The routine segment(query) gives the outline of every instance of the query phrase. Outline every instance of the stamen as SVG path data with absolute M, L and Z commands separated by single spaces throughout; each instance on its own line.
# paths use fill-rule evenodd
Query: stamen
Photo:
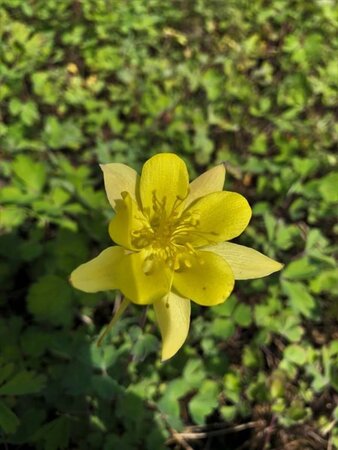
M 151 274 L 155 269 L 157 264 L 162 260 L 172 271 L 185 270 L 190 269 L 193 264 L 192 258 L 197 257 L 197 252 L 191 242 L 197 238 L 203 239 L 205 243 L 210 245 L 215 243 L 213 236 L 218 234 L 214 232 L 203 232 L 197 229 L 200 222 L 198 211 L 183 211 L 183 204 L 186 199 L 177 195 L 169 211 L 167 199 L 166 195 L 158 199 L 156 191 L 152 191 L 152 207 L 143 209 L 143 218 L 140 222 L 141 228 L 132 231 L 132 243 L 138 250 L 146 249 L 146 257 L 144 261 L 143 270 L 146 275 Z M 205 263 L 201 260 L 201 264 Z
M 190 259 L 186 258 L 185 260 L 184 258 L 184 262 L 183 260 L 185 266 L 188 268 L 191 268 L 192 267 L 192 263 Z

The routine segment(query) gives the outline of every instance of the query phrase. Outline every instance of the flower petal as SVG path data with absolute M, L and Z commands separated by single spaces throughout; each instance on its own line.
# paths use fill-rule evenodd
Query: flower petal
M 100 165 L 103 172 L 105 188 L 108 199 L 111 205 L 115 210 L 116 200 L 117 200 L 122 198 L 121 193 L 124 192 L 128 192 L 133 199 L 136 200 L 136 190 L 138 182 L 138 177 L 137 172 L 133 169 L 124 164 L 116 163 L 111 163 L 109 164 L 104 164 Z
M 191 268 L 175 272 L 173 281 L 173 285 L 179 294 L 194 301 L 199 304 L 205 306 L 212 306 L 223 302 L 229 296 L 233 289 L 234 285 L 234 277 L 231 269 L 227 262 L 221 257 L 213 253 L 206 251 L 198 251 L 196 257 L 191 258 Z
M 125 192 L 122 199 L 116 201 L 116 214 L 109 224 L 109 234 L 114 242 L 128 249 L 136 250 L 135 245 L 133 245 L 133 232 L 141 229 L 147 222 L 139 208 L 135 200 L 133 200 L 129 193 Z
M 134 253 L 126 254 L 122 259 L 116 271 L 117 284 L 119 288 L 126 297 L 136 304 L 150 304 L 166 295 L 170 290 L 172 279 L 171 271 L 160 260 L 153 263 L 151 268 L 147 267 L 147 261 L 145 261 L 147 254 L 146 249 L 138 253 Z
M 119 265 L 122 259 L 123 259 L 124 251 L 121 247 L 115 246 L 114 247 L 110 247 L 101 252 L 98 256 L 88 262 L 81 265 L 74 270 L 70 276 L 70 281 L 73 286 L 78 289 L 90 293 L 114 289 L 118 288 L 117 280 L 115 275 L 116 273 L 116 269 Z
M 222 191 L 224 186 L 225 176 L 226 172 L 224 164 L 220 164 L 207 171 L 191 182 L 189 188 L 189 194 L 186 201 L 186 206 L 190 204 L 197 199 L 211 193 L 216 192 Z
M 217 243 L 235 238 L 243 232 L 249 223 L 251 216 L 251 209 L 246 199 L 241 195 L 237 193 L 224 191 L 209 194 L 199 199 L 186 210 L 185 214 L 189 213 L 199 219 L 198 223 L 192 232 L 190 241 L 193 246 L 198 247 Z
M 156 206 L 161 205 L 168 215 L 172 212 L 173 206 L 177 202 L 178 198 L 182 200 L 186 198 L 188 193 L 188 186 L 189 180 L 187 168 L 183 160 L 176 155 L 171 153 L 162 153 L 154 156 L 147 161 L 143 167 L 140 182 L 140 195 L 144 212 L 151 214 Z M 156 205 L 153 203 L 156 197 Z
M 153 304 L 157 321 L 158 322 L 162 338 L 162 361 L 169 359 L 176 354 L 186 340 L 188 334 L 190 322 L 190 313 L 191 309 L 190 300 L 182 297 L 172 292 L 170 292 L 167 296 L 157 301 Z
M 232 269 L 236 280 L 251 279 L 264 277 L 282 269 L 283 265 L 280 263 L 251 248 L 233 243 L 224 242 L 214 246 L 206 247 L 209 251 L 214 252 L 225 259 Z

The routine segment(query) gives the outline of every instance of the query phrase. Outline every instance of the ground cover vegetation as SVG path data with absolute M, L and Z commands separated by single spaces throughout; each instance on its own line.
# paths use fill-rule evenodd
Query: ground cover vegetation
M 0 441 L 3 448 L 119 450 L 177 448 L 238 450 L 242 449 L 331 450 L 338 446 L 338 302 L 338 276 L 334 258 L 335 248 L 338 173 L 336 169 L 338 77 L 338 7 L 333 0 L 176 1 L 144 0 L 0 0 L 0 8 L 0 386 Z M 95 345 L 98 334 L 111 318 L 116 292 L 88 294 L 72 289 L 67 280 L 72 270 L 111 244 L 107 227 L 113 213 L 105 196 L 99 163 L 122 162 L 139 170 L 146 159 L 157 152 L 175 152 L 186 161 L 192 178 L 219 162 L 226 162 L 226 189 L 242 193 L 253 207 L 253 218 L 247 230 L 236 242 L 256 249 L 285 264 L 284 270 L 265 279 L 241 281 L 225 304 L 208 309 L 193 304 L 189 338 L 178 354 L 166 363 L 159 362 L 160 338 L 153 311 L 131 306 L 99 348 Z

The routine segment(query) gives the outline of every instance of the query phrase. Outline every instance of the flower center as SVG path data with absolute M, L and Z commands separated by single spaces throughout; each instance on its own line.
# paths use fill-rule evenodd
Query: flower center
M 144 215 L 146 219 L 141 228 L 132 232 L 132 243 L 138 249 L 147 249 L 147 255 L 145 259 L 144 268 L 144 273 L 150 273 L 159 263 L 163 262 L 173 270 L 181 270 L 185 268 L 191 267 L 191 259 L 196 253 L 192 245 L 189 243 L 191 236 L 199 222 L 199 217 L 196 212 L 190 213 L 183 208 L 184 199 L 177 197 L 173 205 L 170 209 L 167 206 L 167 201 L 166 197 L 159 199 L 154 190 L 152 209 L 143 211 Z

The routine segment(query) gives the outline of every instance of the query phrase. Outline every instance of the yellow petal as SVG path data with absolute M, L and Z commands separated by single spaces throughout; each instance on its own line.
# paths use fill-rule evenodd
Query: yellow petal
M 125 192 L 123 195 L 123 199 L 116 201 L 116 214 L 109 224 L 109 233 L 113 241 L 121 246 L 133 250 L 137 249 L 133 244 L 133 239 L 134 241 L 133 232 L 134 232 L 142 228 L 147 222 L 139 208 L 135 200 L 132 199 L 129 193 Z
M 116 200 L 120 199 L 122 198 L 121 193 L 124 192 L 129 192 L 130 195 L 135 201 L 136 197 L 136 191 L 138 180 L 138 176 L 135 170 L 131 168 L 126 165 L 118 163 L 112 163 L 108 164 L 104 164 L 100 165 L 103 172 L 105 189 L 109 201 L 112 207 L 115 208 Z
M 187 212 L 198 219 L 198 223 L 191 233 L 191 242 L 195 247 L 208 245 L 217 243 L 235 238 L 243 232 L 249 223 L 251 216 L 251 209 L 246 199 L 241 195 L 237 193 L 224 191 L 220 192 L 212 193 L 201 198 L 191 205 Z
M 228 263 L 232 269 L 235 279 L 240 280 L 264 277 L 282 269 L 283 265 L 280 263 L 251 248 L 236 244 L 225 242 L 213 246 L 207 247 L 208 250 L 214 252 L 224 258 Z
M 173 285 L 179 294 L 194 301 L 199 304 L 205 306 L 212 306 L 223 302 L 229 296 L 233 289 L 234 285 L 234 277 L 231 269 L 227 262 L 220 256 L 207 251 L 199 251 L 195 258 L 191 258 L 191 267 L 174 273 Z
M 117 279 L 118 287 L 126 297 L 136 304 L 150 304 L 166 295 L 170 290 L 172 278 L 171 273 L 162 261 L 156 261 L 150 266 L 149 261 L 144 261 L 148 253 L 144 250 L 138 253 L 131 253 L 124 256 L 115 274 Z
M 211 193 L 222 191 L 224 186 L 225 176 L 226 171 L 224 164 L 220 164 L 207 171 L 191 182 L 189 188 L 189 193 L 188 197 L 186 201 L 186 206 L 190 204 L 197 199 Z
M 145 210 L 150 216 L 156 207 L 163 208 L 167 215 L 171 213 L 174 204 L 177 205 L 178 199 L 184 200 L 188 193 L 188 186 L 189 180 L 187 168 L 183 160 L 176 155 L 171 153 L 156 154 L 146 162 L 143 167 L 140 182 L 140 195 L 144 212 Z M 156 204 L 153 202 L 156 198 Z
M 88 262 L 81 265 L 72 272 L 70 279 L 71 284 L 76 288 L 85 292 L 93 293 L 94 292 L 109 290 L 118 288 L 117 281 L 115 276 L 117 268 L 123 259 L 124 251 L 121 247 L 116 246 L 107 248 L 96 257 Z
M 178 295 L 172 292 L 170 292 L 167 296 L 157 301 L 153 304 L 157 321 L 158 322 L 162 338 L 162 361 L 169 359 L 176 354 L 186 340 L 188 334 L 190 322 L 190 312 L 191 308 L 189 300 Z

